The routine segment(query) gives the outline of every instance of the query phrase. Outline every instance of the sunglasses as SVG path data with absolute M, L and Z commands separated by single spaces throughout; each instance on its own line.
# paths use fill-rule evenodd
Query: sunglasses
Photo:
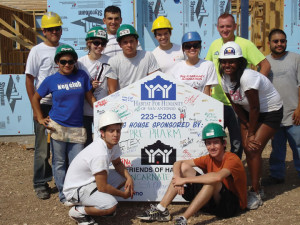
M 56 31 L 57 32 L 61 31 L 62 27 L 61 26 L 57 27 L 45 28 L 46 31 L 51 32 Z
M 281 40 L 277 39 L 276 40 L 272 40 L 272 42 L 276 44 L 280 42 L 281 43 L 283 44 L 286 43 L 287 40 L 285 39 L 279 39 Z
M 59 60 L 59 63 L 64 66 L 64 65 L 69 64 L 67 65 L 71 65 L 75 64 L 75 60 Z
M 92 41 L 92 42 L 97 48 L 100 44 L 103 48 L 104 47 L 106 46 L 106 42 L 103 42 L 95 40 L 96 41 Z
M 195 49 L 200 49 L 201 45 L 201 43 L 197 43 L 191 44 L 188 43 L 184 44 L 183 48 L 184 46 L 184 50 L 189 50 L 193 47 Z

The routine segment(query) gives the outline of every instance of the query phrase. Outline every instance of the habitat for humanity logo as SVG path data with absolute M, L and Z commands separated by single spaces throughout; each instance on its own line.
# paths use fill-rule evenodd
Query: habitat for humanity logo
M 141 85 L 141 100 L 176 100 L 176 84 L 173 83 L 167 80 L 165 80 L 159 76 L 157 76 L 152 80 L 150 80 Z
M 176 149 L 168 145 L 163 144 L 162 142 L 158 140 L 157 142 L 152 145 L 149 145 L 141 149 L 141 164 L 144 165 L 173 165 L 174 162 L 175 164 L 176 158 Z

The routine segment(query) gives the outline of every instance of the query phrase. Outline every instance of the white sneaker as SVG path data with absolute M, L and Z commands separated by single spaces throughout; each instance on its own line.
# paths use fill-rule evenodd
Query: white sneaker
M 73 206 L 69 211 L 69 215 L 72 219 L 76 221 L 78 225 L 97 225 L 99 224 L 95 222 L 95 221 L 91 216 L 85 215 L 76 210 L 76 206 Z
M 75 203 L 74 203 L 70 201 L 67 201 L 63 202 L 63 205 L 69 207 L 75 206 Z
M 248 201 L 247 206 L 248 209 L 256 209 L 264 203 L 262 202 L 260 194 L 255 193 L 257 192 L 250 192 L 252 191 L 248 192 L 247 201 Z
M 261 189 L 259 191 L 260 196 L 262 200 L 266 198 L 266 195 L 265 195 L 263 187 L 261 187 Z

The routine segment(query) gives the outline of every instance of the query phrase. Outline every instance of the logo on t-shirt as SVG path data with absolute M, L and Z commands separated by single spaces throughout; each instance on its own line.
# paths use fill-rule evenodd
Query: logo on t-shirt
M 58 91 L 59 90 L 67 90 L 74 89 L 78 89 L 82 87 L 82 85 L 80 81 L 76 81 L 78 82 L 71 82 L 63 84 L 57 84 Z
M 157 76 L 152 80 L 150 80 L 141 85 L 141 100 L 176 100 L 176 84 L 173 83 L 167 80 L 165 80 L 159 76 Z
M 176 149 L 168 145 L 163 144 L 160 140 L 157 140 L 153 145 L 149 145 L 141 149 L 141 165 L 173 165 L 174 162 L 175 164 L 176 158 Z

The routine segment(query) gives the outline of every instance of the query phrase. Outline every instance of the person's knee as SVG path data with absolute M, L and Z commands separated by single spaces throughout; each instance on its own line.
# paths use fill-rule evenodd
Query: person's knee
M 182 163 L 181 166 L 181 172 L 184 177 L 189 176 L 191 176 L 191 173 L 195 175 L 196 175 L 196 173 L 194 169 L 189 165 L 185 163 Z

